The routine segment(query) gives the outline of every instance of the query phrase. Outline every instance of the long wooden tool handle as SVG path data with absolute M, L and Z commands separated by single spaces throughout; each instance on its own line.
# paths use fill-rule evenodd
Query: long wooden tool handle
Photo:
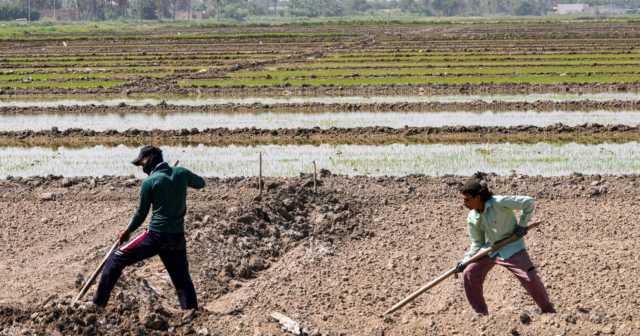
M 455 273 L 456 268 L 454 267 L 422 287 L 405 298 L 386 311 L 385 311 L 383 315 L 387 315 L 392 313 L 401 308 L 423 293 L 437 285 Z M 476 254 L 463 264 L 465 266 L 478 260 L 500 249 L 506 245 L 507 245 L 521 238 L 513 234 L 512 236 L 497 242 L 489 248 L 483 249 L 477 252 Z M 536 222 L 531 224 L 527 228 L 528 230 L 536 227 L 541 223 Z
M 90 277 L 84 284 L 82 288 L 78 294 L 71 303 L 74 304 L 82 298 L 87 291 L 91 286 L 100 272 L 104 266 L 108 258 L 119 245 L 119 241 L 116 241 L 109 250 L 105 256 L 102 261 L 95 270 Z
M 386 311 L 385 311 L 383 315 L 387 315 L 392 313 L 401 308 L 429 289 L 436 286 L 450 276 L 455 273 L 456 268 L 454 267 L 422 287 Z

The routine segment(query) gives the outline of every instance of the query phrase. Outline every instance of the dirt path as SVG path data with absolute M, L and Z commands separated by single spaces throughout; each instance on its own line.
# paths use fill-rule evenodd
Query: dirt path
M 464 222 L 466 215 L 455 190 L 462 177 L 353 178 L 325 176 L 318 196 L 312 194 L 309 178 L 267 179 L 265 197 L 256 201 L 256 179 L 209 179 L 206 191 L 192 193 L 187 221 L 191 269 L 203 310 L 195 318 L 177 313 L 173 291 L 158 259 L 153 259 L 127 271 L 105 313 L 67 309 L 65 303 L 74 292 L 77 274 L 86 274 L 96 264 L 114 233 L 126 225 L 135 204 L 139 182 L 125 178 L 73 179 L 39 178 L 0 181 L 0 219 L 7 225 L 0 235 L 3 241 L 0 280 L 4 285 L 0 290 L 0 335 L 15 335 L 31 330 L 44 335 L 62 329 L 61 334 L 124 334 L 142 329 L 148 332 L 209 335 L 283 335 L 267 315 L 277 310 L 303 323 L 316 335 L 422 335 L 426 334 L 495 335 L 635 335 L 640 332 L 638 271 L 636 215 L 639 205 L 638 176 L 617 177 L 581 176 L 550 178 L 513 176 L 491 178 L 497 193 L 528 194 L 538 198 L 535 218 L 544 221 L 541 229 L 526 236 L 530 252 L 559 312 L 551 317 L 530 313 L 531 323 L 521 323 L 520 314 L 533 308 L 532 303 L 511 275 L 498 267 L 491 272 L 485 289 L 492 316 L 475 319 L 464 298 L 461 281 L 452 278 L 386 320 L 377 317 L 379 313 L 444 270 L 452 266 L 468 245 Z

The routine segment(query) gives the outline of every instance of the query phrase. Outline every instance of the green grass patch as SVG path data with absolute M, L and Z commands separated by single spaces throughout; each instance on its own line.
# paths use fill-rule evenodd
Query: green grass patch
M 221 46 L 226 47 L 233 46 L 237 46 L 239 50 L 254 52 L 256 49 L 248 49 L 247 46 L 255 46 L 258 44 L 243 42 L 227 42 L 223 41 L 219 43 L 204 42 L 192 43 L 175 43 L 171 45 L 155 43 L 152 39 L 141 43 L 129 44 L 121 43 L 116 46 L 101 44 L 85 43 L 78 45 L 73 45 L 74 50 L 82 49 L 99 50 L 103 49 L 109 51 L 116 49 L 121 50 L 135 49 L 134 53 L 142 48 L 149 50 L 154 50 L 160 48 L 166 51 L 180 51 L 187 47 L 191 50 L 198 49 L 204 49 L 207 51 L 216 50 L 216 48 Z M 294 47 L 309 47 L 316 48 L 329 47 L 339 45 L 350 45 L 350 42 L 339 42 L 317 41 L 299 42 L 275 42 L 265 41 L 260 47 L 282 47 L 281 50 L 287 50 Z
M 171 72 L 157 72 L 153 73 L 137 73 L 139 74 L 119 73 L 116 74 L 112 73 L 52 73 L 42 74 L 20 75 L 0 75 L 0 81 L 13 81 L 22 80 L 45 81 L 59 80 L 88 79 L 131 79 L 143 77 L 156 78 L 161 78 L 171 74 Z
M 92 79 L 109 78 L 113 76 L 112 74 L 100 73 L 102 74 L 70 73 L 61 74 L 55 73 L 48 73 L 46 74 L 18 75 L 19 74 L 9 75 L 0 75 L 0 81 L 12 81 L 28 79 L 28 80 L 41 81 L 53 80 L 62 79 Z
M 520 66 L 569 66 L 624 65 L 640 65 L 640 59 L 632 60 L 597 60 L 593 61 L 575 60 L 567 60 L 563 61 L 557 60 L 541 60 L 532 62 L 512 61 L 489 61 L 485 62 L 469 61 L 431 62 L 405 62 L 401 61 L 395 62 L 325 62 L 299 63 L 290 63 L 266 68 L 270 70 L 283 69 L 333 69 L 350 68 L 354 69 L 363 68 L 380 68 L 384 67 L 389 68 L 412 67 L 462 67 L 460 66 L 472 67 L 493 66 L 491 67 Z
M 548 53 L 544 54 L 508 54 L 486 53 L 482 54 L 478 53 L 402 53 L 398 54 L 390 53 L 378 53 L 368 54 L 364 53 L 362 54 L 348 54 L 327 56 L 320 59 L 322 61 L 329 61 L 331 62 L 340 60 L 355 61 L 361 61 L 365 62 L 378 59 L 383 60 L 415 60 L 419 61 L 430 60 L 447 60 L 451 59 L 462 60 L 488 60 L 511 59 L 555 59 L 564 60 L 599 59 L 640 58 L 640 53 L 586 53 L 570 54 L 564 53 L 552 54 Z
M 5 75 L 21 74 L 23 76 L 27 74 L 33 74 L 43 72 L 43 74 L 56 73 L 66 73 L 72 71 L 80 71 L 85 74 L 90 73 L 100 73 L 104 72 L 113 73 L 133 73 L 131 74 L 146 72 L 165 72 L 169 73 L 178 72 L 187 72 L 220 68 L 219 66 L 205 66 L 201 67 L 195 66 L 150 66 L 128 67 L 99 67 L 94 66 L 84 67 L 44 67 L 24 68 L 4 69 L 0 70 L 0 74 Z
M 436 55 L 432 56 L 428 55 L 418 55 L 396 56 L 391 54 L 384 56 L 344 57 L 340 57 L 339 55 L 320 58 L 319 61 L 324 62 L 369 62 L 378 61 L 382 62 L 397 61 L 411 61 L 416 62 L 433 61 L 437 62 L 450 61 L 485 61 L 508 60 L 557 60 L 561 61 L 568 60 L 595 60 L 640 59 L 640 54 L 636 53 L 630 54 L 531 54 L 527 55 L 519 54 L 498 54 L 476 55 L 468 55 L 460 53 L 458 54 L 451 54 L 447 56 Z
M 116 56 L 77 56 L 73 55 L 67 56 L 37 57 L 6 57 L 0 58 L 0 62 L 10 64 L 27 64 L 35 62 L 52 62 L 59 63 L 82 62 L 92 62 L 133 61 L 151 61 L 206 60 L 214 59 L 219 60 L 249 60 L 254 59 L 259 60 L 272 59 L 278 56 L 276 55 L 202 55 L 195 53 L 191 54 L 158 56 L 156 55 Z
M 36 81 L 27 83 L 17 82 L 0 82 L 0 88 L 7 89 L 43 89 L 47 88 L 52 89 L 83 89 L 98 88 L 102 87 L 105 88 L 116 87 L 127 82 L 123 80 L 110 80 L 106 81 L 66 81 L 60 82 L 40 81 Z
M 55 28 L 48 31 L 23 31 L 21 35 L 14 32 L 9 35 L 4 34 L 0 28 L 0 40 L 9 40 L 13 42 L 56 41 L 133 41 L 158 39 L 163 40 L 173 40 L 186 41 L 190 40 L 199 41 L 215 40 L 226 41 L 232 40 L 275 39 L 304 39 L 344 37 L 350 36 L 349 34 L 333 32 L 241 32 L 225 34 L 215 33 L 189 32 L 184 32 L 176 31 L 172 33 L 167 33 L 163 31 L 155 32 L 148 34 L 130 34 L 131 30 L 120 30 L 127 31 L 127 34 L 79 34 L 66 32 L 62 34 L 54 34 Z
M 269 71 L 244 71 L 231 73 L 229 77 L 236 78 L 267 78 L 282 80 L 292 78 L 321 78 L 340 77 L 356 75 L 361 76 L 417 76 L 421 75 L 430 76 L 463 75 L 505 75 L 514 74 L 518 75 L 523 74 L 560 74 L 615 73 L 620 74 L 627 73 L 640 73 L 640 66 L 621 66 L 587 67 L 579 66 L 575 67 L 541 66 L 535 67 L 473 68 L 428 68 L 418 69 L 414 68 L 384 69 L 345 69 L 311 70 Z
M 610 83 L 623 83 L 640 82 L 640 75 L 634 76 L 531 76 L 513 77 L 509 76 L 501 77 L 394 77 L 362 78 L 298 79 L 285 81 L 272 79 L 254 80 L 231 79 L 217 80 L 206 79 L 202 80 L 185 80 L 178 82 L 181 87 L 246 87 L 278 86 L 282 85 L 289 86 L 354 86 L 359 85 L 370 86 L 448 84 L 452 85 L 461 84 L 505 84 L 509 83 L 538 84 L 545 84 Z
M 236 62 L 237 60 L 198 59 L 192 60 L 186 60 L 168 59 L 166 60 L 120 60 L 94 61 L 90 60 L 84 61 L 65 60 L 51 61 L 34 61 L 22 63 L 12 63 L 0 62 L 1 67 L 21 66 L 36 67 L 40 67 L 44 68 L 48 66 L 55 67 L 59 67 L 66 65 L 77 67 L 83 67 L 87 66 L 96 67 L 110 67 L 119 66 L 123 67 L 129 65 L 134 67 L 160 65 L 165 66 L 173 66 L 186 65 L 193 66 L 196 64 L 204 66 L 214 65 L 219 65 Z
M 586 58 L 590 59 L 599 58 L 619 58 L 640 57 L 640 53 L 620 52 L 594 53 L 566 53 L 534 52 L 535 49 L 528 53 L 498 53 L 493 51 L 485 52 L 446 52 L 414 51 L 394 52 L 396 51 L 362 53 L 338 54 L 326 56 L 319 60 L 330 60 L 332 61 L 346 59 L 350 60 L 354 59 L 359 60 L 364 60 L 374 58 L 432 58 L 436 59 L 441 58 L 472 59 L 500 59 L 504 58 L 515 59 L 527 59 L 531 58 L 550 59 L 577 59 Z

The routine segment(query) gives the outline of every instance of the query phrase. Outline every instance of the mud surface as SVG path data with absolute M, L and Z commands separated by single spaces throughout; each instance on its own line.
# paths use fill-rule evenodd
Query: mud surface
M 204 95 L 214 97 L 245 97 L 266 96 L 270 97 L 285 96 L 343 96 L 366 95 L 403 95 L 426 94 L 436 95 L 459 94 L 516 94 L 539 93 L 596 93 L 619 92 L 640 92 L 640 83 L 633 82 L 621 84 L 589 83 L 563 84 L 520 84 L 516 83 L 500 84 L 458 84 L 406 85 L 380 86 L 373 85 L 351 86 L 292 87 L 285 85 L 277 87 L 252 87 L 218 88 L 200 87 L 186 88 L 177 86 L 177 83 L 172 86 L 162 85 L 157 81 L 141 81 L 134 86 L 125 88 L 71 89 L 0 89 L 0 97 L 8 97 L 16 95 L 86 95 L 107 96 L 117 94 L 163 94 L 190 95 Z
M 202 144 L 218 146 L 232 145 L 281 144 L 378 144 L 401 143 L 484 143 L 510 142 L 517 143 L 562 142 L 595 143 L 640 141 L 640 126 L 587 124 L 572 126 L 556 124 L 547 126 L 486 126 L 406 127 L 402 128 L 380 127 L 343 128 L 332 127 L 327 129 L 315 128 L 270 129 L 240 128 L 235 129 L 221 128 L 209 129 L 143 130 L 132 129 L 124 131 L 111 130 L 99 131 L 69 128 L 61 131 L 54 127 L 50 130 L 36 131 L 0 131 L 0 146 L 68 146 L 73 147 L 95 145 L 141 145 L 151 143 L 162 145 L 193 145 Z
M 452 278 L 385 320 L 377 315 L 454 264 L 468 245 L 465 223 L 466 214 L 456 191 L 461 177 L 345 178 L 322 172 L 318 193 L 314 195 L 310 177 L 266 179 L 264 196 L 257 198 L 257 179 L 209 179 L 206 190 L 189 194 L 190 209 L 186 220 L 190 267 L 202 309 L 194 314 L 178 311 L 173 289 L 157 257 L 126 269 L 105 312 L 97 311 L 85 304 L 70 308 L 68 303 L 82 281 L 97 264 L 118 230 L 124 228 L 134 209 L 140 181 L 124 177 L 62 179 L 55 177 L 0 180 L 0 218 L 3 223 L 0 268 L 0 335 L 133 335 L 144 334 L 231 335 L 286 335 L 268 316 L 276 310 L 302 323 L 313 335 L 422 335 L 426 334 L 499 335 L 637 335 L 640 331 L 638 291 L 637 220 L 640 176 L 574 176 L 553 178 L 517 176 L 491 178 L 490 183 L 498 194 L 528 194 L 538 198 L 534 220 L 542 221 L 541 228 L 526 236 L 529 251 L 559 313 L 539 316 L 528 296 L 506 270 L 497 267 L 488 275 L 485 292 L 492 316 L 475 318 L 465 300 L 461 280 Z
M 173 113 L 240 113 L 283 112 L 311 113 L 328 112 L 450 112 L 458 111 L 477 112 L 492 111 L 496 112 L 507 111 L 594 111 L 598 110 L 617 111 L 633 111 L 640 110 L 640 100 L 622 100 L 614 99 L 602 101 L 591 100 L 569 101 L 559 101 L 541 100 L 533 102 L 521 102 L 501 101 L 497 98 L 492 102 L 478 100 L 470 102 L 418 102 L 384 103 L 291 103 L 265 104 L 261 103 L 247 104 L 232 103 L 200 106 L 188 106 L 167 104 L 163 101 L 156 105 L 132 106 L 122 103 L 117 106 L 92 105 L 84 106 L 32 107 L 0 107 L 0 113 L 8 115 L 15 114 L 25 115 L 30 114 L 98 114 L 119 113 L 117 114 L 138 113 L 166 114 Z

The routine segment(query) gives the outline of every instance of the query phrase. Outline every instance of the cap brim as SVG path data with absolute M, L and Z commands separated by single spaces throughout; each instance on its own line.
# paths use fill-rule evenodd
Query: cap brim
M 141 166 L 142 164 L 142 160 L 144 159 L 139 157 L 137 158 L 131 162 L 133 165 L 137 166 Z

